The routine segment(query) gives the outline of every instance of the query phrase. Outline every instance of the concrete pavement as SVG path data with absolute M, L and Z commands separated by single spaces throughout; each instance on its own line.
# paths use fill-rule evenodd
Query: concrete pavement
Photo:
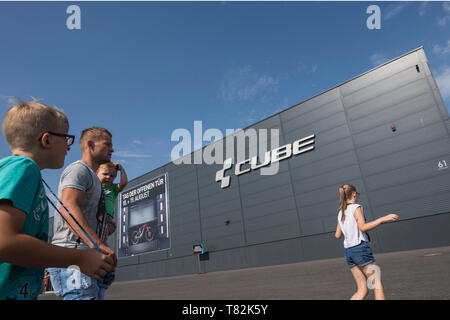
M 128 299 L 137 300 L 299 300 L 320 300 L 329 299 L 334 300 L 347 299 L 352 296 L 356 289 L 356 285 L 343 257 L 336 259 L 320 260 L 282 265 L 227 271 L 145 280 L 122 282 L 116 282 L 106 291 L 106 300 Z M 380 254 L 375 254 L 376 262 L 381 268 L 382 281 L 387 299 L 450 299 L 450 247 L 435 248 Z M 52 294 L 40 295 L 39 300 L 60 299 Z M 369 292 L 367 299 L 374 299 L 373 291 Z

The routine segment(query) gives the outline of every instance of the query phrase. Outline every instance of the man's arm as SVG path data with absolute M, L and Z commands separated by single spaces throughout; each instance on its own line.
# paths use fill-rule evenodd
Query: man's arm
M 89 236 L 95 243 L 99 247 L 101 251 L 111 256 L 114 261 L 114 264 L 117 265 L 117 258 L 114 251 L 105 244 L 101 242 L 101 239 L 97 235 L 95 231 L 90 227 L 82 211 L 80 206 L 84 198 L 84 192 L 80 190 L 73 188 L 63 188 L 61 200 L 65 205 L 70 212 Z M 64 218 L 69 224 L 71 231 L 81 238 L 83 242 L 91 248 L 96 248 L 77 224 L 76 224 L 63 207 L 60 207 L 60 211 L 64 216 Z
M 82 202 L 84 198 L 84 192 L 80 190 L 73 188 L 65 188 L 62 192 L 61 200 L 70 212 L 72 215 L 95 243 L 98 246 L 100 246 L 101 242 L 93 229 L 89 225 L 80 207 Z M 64 217 L 64 220 L 67 221 L 72 232 L 81 238 L 83 242 L 91 248 L 95 248 L 95 247 L 81 229 L 68 214 L 65 209 L 61 206 L 59 210 Z

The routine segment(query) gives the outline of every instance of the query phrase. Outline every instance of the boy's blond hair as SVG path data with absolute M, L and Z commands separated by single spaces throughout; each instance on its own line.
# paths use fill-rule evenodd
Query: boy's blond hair
M 100 164 L 97 170 L 97 174 L 100 170 L 100 169 L 105 168 L 117 173 L 116 165 L 112 162 L 106 162 L 108 163 L 104 163 Z
M 44 132 L 61 130 L 64 125 L 69 126 L 68 120 L 64 113 L 56 108 L 39 103 L 35 100 L 30 102 L 22 102 L 9 108 L 5 115 L 2 124 L 2 132 L 9 146 L 13 150 L 32 150 L 36 145 L 39 138 Z
M 104 138 L 107 135 L 112 138 L 112 135 L 107 129 L 99 127 L 94 127 L 83 130 L 80 138 L 79 143 L 81 150 L 83 151 L 86 141 L 91 140 L 97 142 Z

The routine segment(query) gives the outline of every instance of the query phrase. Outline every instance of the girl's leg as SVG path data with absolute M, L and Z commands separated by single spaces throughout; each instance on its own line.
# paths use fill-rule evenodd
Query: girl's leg
M 378 300 L 385 300 L 385 298 L 383 286 L 381 280 L 381 269 L 374 263 L 372 263 L 361 268 L 364 273 L 365 277 L 367 277 L 369 284 L 374 290 L 375 299 Z
M 352 296 L 350 300 L 361 300 L 365 299 L 368 293 L 367 282 L 366 276 L 358 266 L 355 266 L 350 269 L 357 285 L 357 292 Z

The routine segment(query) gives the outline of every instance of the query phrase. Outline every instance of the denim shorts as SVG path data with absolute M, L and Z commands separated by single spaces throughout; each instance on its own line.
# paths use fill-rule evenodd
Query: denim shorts
M 375 262 L 375 258 L 374 257 L 371 249 L 367 242 L 363 241 L 358 245 L 350 248 L 344 248 L 345 257 L 348 265 L 350 267 L 358 266 L 361 267 L 369 264 Z
M 87 276 L 77 268 L 49 268 L 48 270 L 50 274 L 50 279 L 56 295 L 64 298 L 64 300 L 104 300 L 104 295 L 108 286 L 104 284 L 102 280 L 96 280 Z

